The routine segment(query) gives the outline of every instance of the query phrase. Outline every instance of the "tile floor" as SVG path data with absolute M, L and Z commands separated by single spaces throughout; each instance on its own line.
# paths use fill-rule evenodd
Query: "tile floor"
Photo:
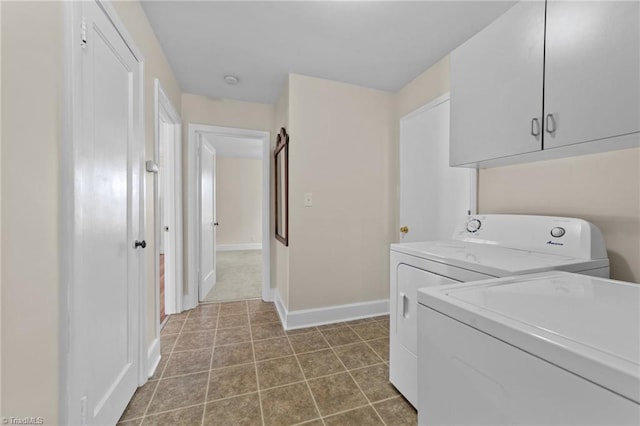
M 417 425 L 416 411 L 403 398 L 388 381 L 388 316 L 288 331 L 283 330 L 273 304 L 255 300 L 248 301 L 201 305 L 190 311 L 171 316 L 161 333 L 161 361 L 154 376 L 136 392 L 119 423 L 125 425 L 295 425 Z

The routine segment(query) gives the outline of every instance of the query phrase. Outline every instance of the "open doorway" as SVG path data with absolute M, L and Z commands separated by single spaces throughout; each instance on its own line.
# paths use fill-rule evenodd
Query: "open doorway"
M 183 278 L 182 259 L 182 206 L 181 159 L 182 155 L 181 132 L 181 119 L 165 93 L 158 79 L 155 79 L 156 112 L 156 134 L 154 159 L 157 176 L 155 187 L 155 237 L 157 242 L 155 257 L 156 293 L 156 316 L 160 325 L 164 322 L 169 314 L 177 313 L 182 311 Z
M 264 300 L 271 300 L 269 276 L 270 212 L 270 144 L 268 132 L 189 124 L 189 135 L 188 233 L 189 239 L 189 292 L 184 308 L 194 307 L 199 302 L 205 303 L 260 298 Z
M 202 136 L 206 142 L 204 146 L 210 145 L 215 151 L 213 205 L 215 209 L 214 218 L 215 245 L 213 259 L 216 264 L 214 269 L 216 276 L 214 285 L 199 294 L 200 302 L 219 302 L 262 298 L 262 231 L 262 144 L 259 138 L 238 138 L 213 134 L 207 134 Z M 208 207 L 201 204 L 202 213 L 206 213 Z M 204 167 L 206 155 L 201 155 L 202 163 Z M 203 264 L 207 264 L 207 259 L 200 259 Z M 203 192 L 202 201 L 208 195 Z

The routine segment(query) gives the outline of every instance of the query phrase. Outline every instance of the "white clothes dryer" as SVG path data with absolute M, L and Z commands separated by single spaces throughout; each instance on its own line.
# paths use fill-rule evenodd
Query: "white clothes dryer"
M 390 381 L 413 406 L 417 408 L 418 375 L 417 308 L 417 292 L 420 288 L 556 270 L 566 271 L 609 278 L 609 263 L 603 238 L 597 227 L 583 219 L 524 215 L 476 215 L 469 217 L 457 227 L 451 240 L 392 244 L 390 250 Z
M 419 290 L 419 425 L 467 425 L 471 424 L 504 425 L 524 424 L 535 425 L 640 425 L 640 285 L 563 272 L 545 273 L 450 285 Z

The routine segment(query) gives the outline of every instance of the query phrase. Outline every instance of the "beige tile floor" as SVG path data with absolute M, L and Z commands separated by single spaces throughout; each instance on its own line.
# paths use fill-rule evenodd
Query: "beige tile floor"
M 388 316 L 288 331 L 283 330 L 273 304 L 259 300 L 202 305 L 190 311 L 171 316 L 161 334 L 162 359 L 154 376 L 136 392 L 119 423 L 129 425 L 295 425 L 417 425 L 416 411 L 403 398 L 388 381 Z

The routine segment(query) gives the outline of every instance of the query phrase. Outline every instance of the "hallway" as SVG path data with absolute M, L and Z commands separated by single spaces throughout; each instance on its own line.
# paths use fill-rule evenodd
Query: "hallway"
M 289 331 L 283 331 L 273 303 L 251 300 L 218 304 L 204 304 L 190 311 L 171 316 L 161 335 L 162 358 L 154 376 L 137 391 L 122 417 L 120 424 L 213 425 L 278 425 L 299 424 L 416 425 L 416 413 L 388 381 L 388 316 L 379 317 Z

